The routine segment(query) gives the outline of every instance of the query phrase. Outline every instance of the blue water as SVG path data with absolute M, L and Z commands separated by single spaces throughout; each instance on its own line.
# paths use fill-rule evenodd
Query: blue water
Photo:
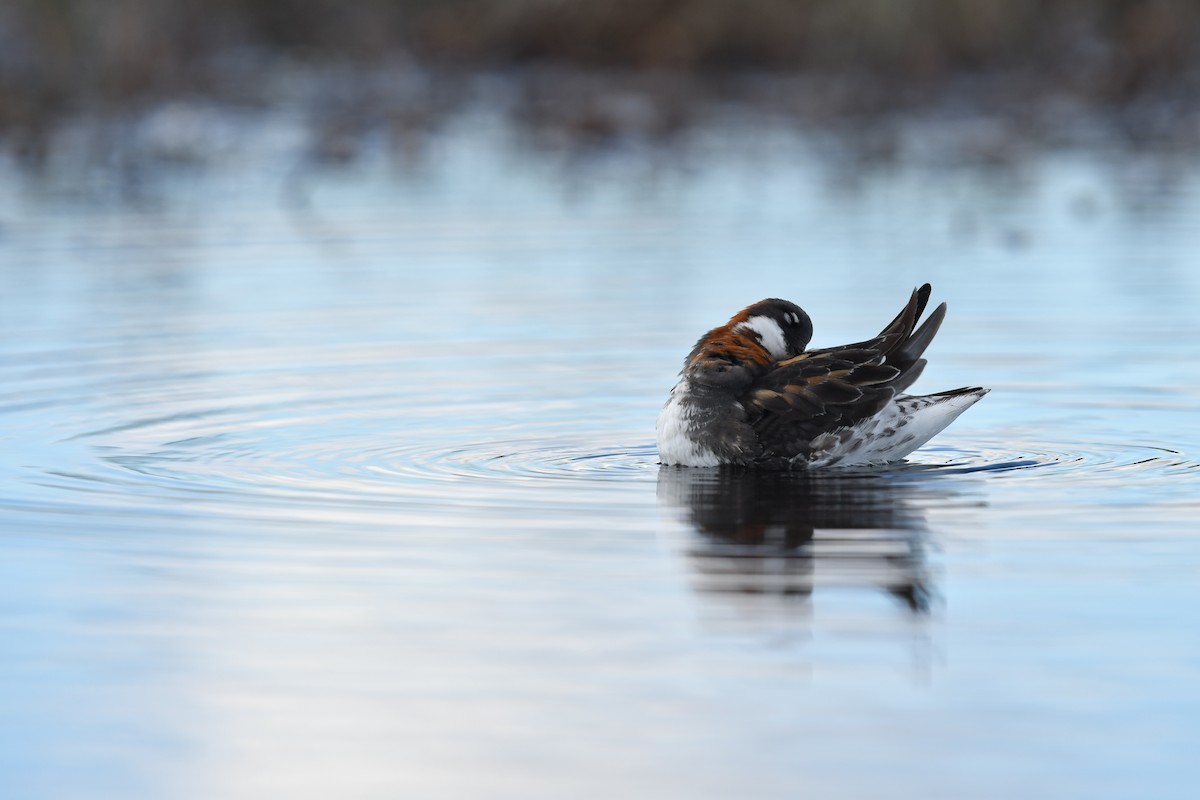
M 475 797 L 1192 797 L 1200 722 L 1200 533 L 1200 357 L 1200 169 L 1176 157 L 1109 150 L 1031 152 L 986 166 L 915 149 L 886 164 L 862 164 L 824 137 L 729 121 L 694 130 L 665 152 L 633 141 L 588 154 L 538 149 L 485 111 L 459 116 L 414 160 L 367 141 L 361 160 L 335 168 L 308 162 L 302 126 L 282 115 L 210 120 L 226 134 L 195 159 L 168 159 L 143 141 L 139 164 L 54 162 L 36 176 L 9 166 L 0 188 L 0 789 L 4 798 Z M 873 335 L 923 281 L 951 308 L 918 390 L 983 384 L 994 391 L 908 463 L 877 472 L 769 477 L 658 468 L 653 421 L 692 342 L 746 304 L 771 295 L 795 300 L 813 316 L 816 347 Z

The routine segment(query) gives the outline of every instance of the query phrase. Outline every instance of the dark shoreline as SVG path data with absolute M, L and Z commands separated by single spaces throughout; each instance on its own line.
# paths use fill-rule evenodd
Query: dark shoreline
M 1184 151 L 1200 148 L 1200 6 L 1179 2 L 1022 0 L 1001 4 L 954 0 L 918 0 L 900 5 L 880 0 L 750 0 L 743 5 L 707 0 L 615 0 L 599 3 L 372 0 L 340 5 L 329 0 L 131 0 L 118 4 L 0 0 L 0 148 L 33 168 L 47 158 L 60 128 L 81 121 L 132 120 L 170 103 L 205 103 L 247 109 L 301 108 L 322 159 L 352 159 L 355 138 L 379 129 L 401 139 L 428 136 L 450 116 L 480 101 L 501 106 L 515 126 L 539 141 L 585 149 L 629 139 L 669 144 L 681 134 L 731 110 L 750 111 L 784 124 L 844 137 L 870 158 L 885 158 L 897 150 L 895 130 L 916 115 L 966 131 L 976 121 L 971 135 L 995 141 L 971 144 L 983 160 L 1007 158 L 1006 151 L 1030 145 L 1091 144 Z

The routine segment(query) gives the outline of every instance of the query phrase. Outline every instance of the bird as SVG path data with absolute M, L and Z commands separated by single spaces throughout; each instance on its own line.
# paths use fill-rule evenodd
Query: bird
M 783 469 L 812 469 L 889 464 L 903 459 L 939 433 L 990 390 L 975 385 L 926 395 L 905 394 L 928 363 L 922 356 L 945 319 L 947 304 L 942 303 L 918 326 L 933 291 L 928 283 L 916 288 L 900 313 L 875 338 L 840 346 L 807 350 L 814 331 L 808 313 L 792 302 L 772 297 L 752 304 L 700 338 L 686 358 L 681 374 L 658 418 L 656 428 L 658 453 L 661 465 L 696 467 L 738 466 Z

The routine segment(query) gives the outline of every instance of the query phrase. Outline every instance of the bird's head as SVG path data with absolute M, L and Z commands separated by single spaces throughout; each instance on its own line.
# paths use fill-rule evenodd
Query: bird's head
M 799 306 L 786 300 L 772 298 L 760 301 L 742 310 L 730 320 L 729 327 L 736 333 L 756 336 L 761 344 L 777 362 L 800 354 L 807 347 L 813 332 L 811 320 Z

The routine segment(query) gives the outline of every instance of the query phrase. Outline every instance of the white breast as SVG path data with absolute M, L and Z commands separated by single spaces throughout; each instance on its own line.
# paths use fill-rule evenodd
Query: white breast
M 672 389 L 671 396 L 659 415 L 656 426 L 657 444 L 660 461 L 667 465 L 698 466 L 719 466 L 721 462 L 711 450 L 698 444 L 693 437 L 696 432 L 691 413 L 694 407 L 684 401 L 689 388 L 685 377 Z

